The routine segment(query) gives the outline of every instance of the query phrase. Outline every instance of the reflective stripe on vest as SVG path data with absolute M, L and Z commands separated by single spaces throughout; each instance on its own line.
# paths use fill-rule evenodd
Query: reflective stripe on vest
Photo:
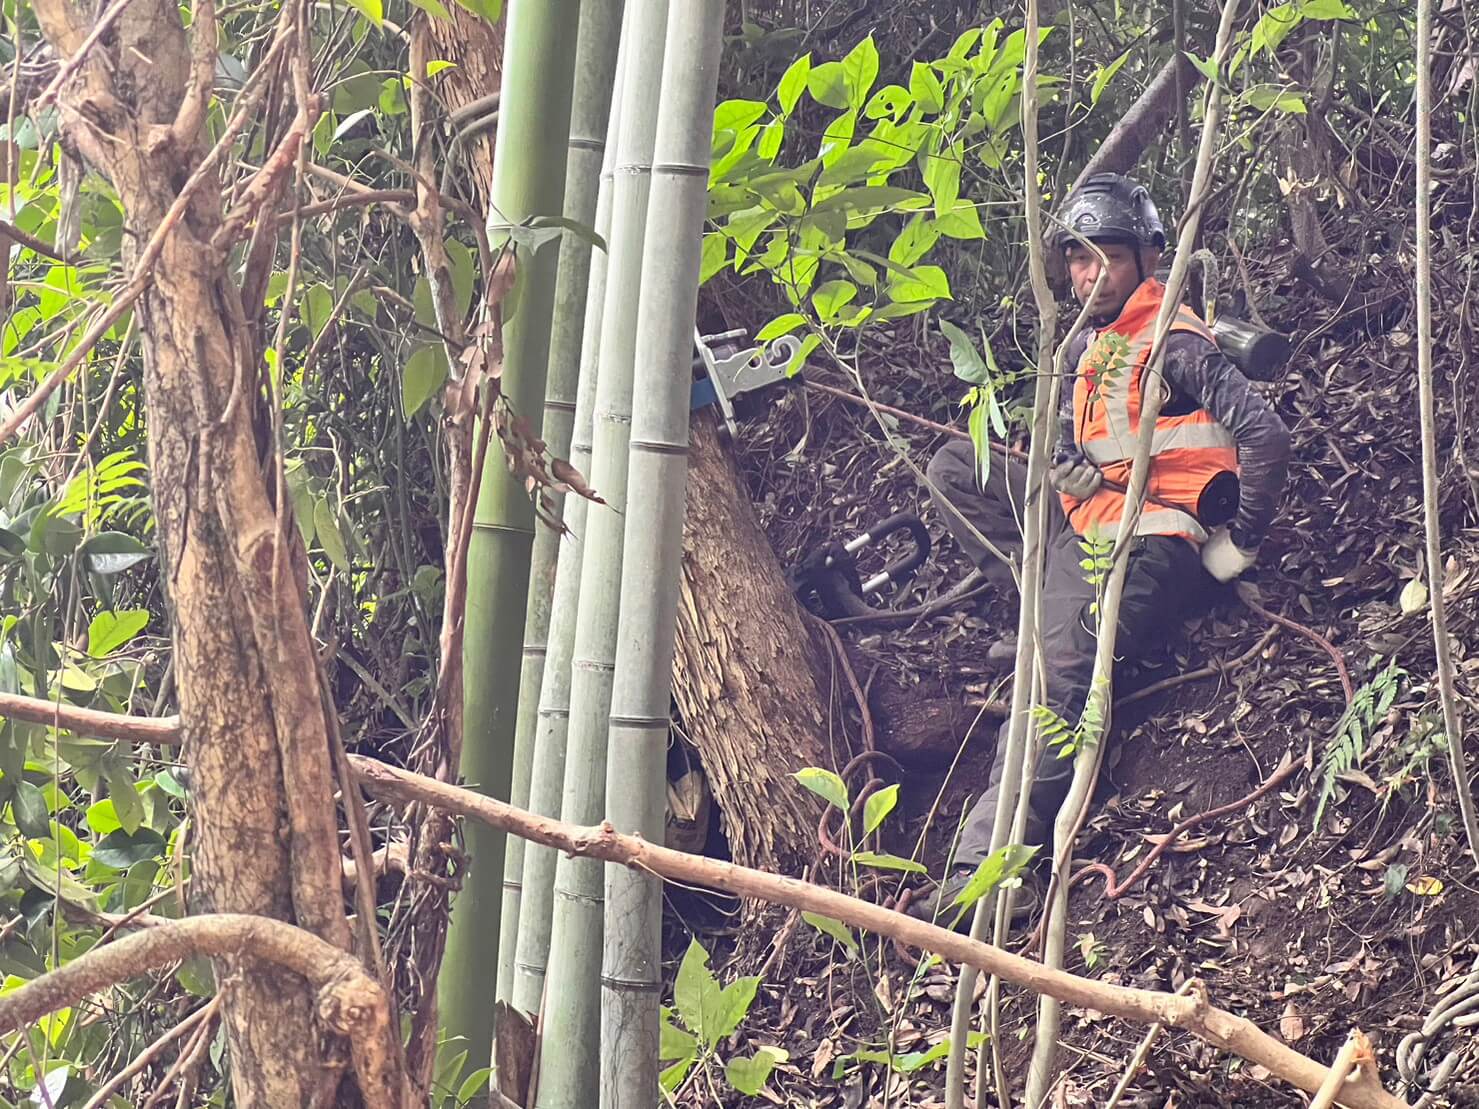
M 1127 486 L 1136 446 L 1142 399 L 1142 381 L 1165 288 L 1152 277 L 1136 289 L 1115 321 L 1104 328 L 1079 359 L 1073 397 L 1076 446 L 1112 480 Z M 1203 408 L 1187 414 L 1158 417 L 1152 439 L 1148 493 L 1181 509 L 1147 501 L 1136 527 L 1137 535 L 1179 535 L 1196 544 L 1205 541 L 1208 535 L 1195 516 L 1198 499 L 1208 483 L 1222 471 L 1238 472 L 1235 437 Z M 1085 502 L 1062 495 L 1063 508 L 1076 532 L 1083 535 L 1114 535 L 1122 515 L 1125 496 L 1103 487 Z M 1172 323 L 1172 331 L 1193 331 L 1212 341 L 1210 330 L 1195 314 L 1182 306 Z

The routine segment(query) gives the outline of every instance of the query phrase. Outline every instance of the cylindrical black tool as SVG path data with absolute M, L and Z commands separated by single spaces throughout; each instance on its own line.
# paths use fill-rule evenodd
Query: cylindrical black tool
M 1211 326 L 1213 336 L 1220 350 L 1252 380 L 1269 381 L 1277 377 L 1292 353 L 1292 345 L 1286 336 L 1246 321 L 1219 314 Z

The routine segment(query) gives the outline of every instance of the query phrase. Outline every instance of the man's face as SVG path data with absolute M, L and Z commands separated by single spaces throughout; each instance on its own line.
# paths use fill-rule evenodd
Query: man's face
M 1096 253 L 1086 245 L 1075 243 L 1067 248 L 1066 259 L 1072 287 L 1081 303 L 1088 304 L 1092 317 L 1102 320 L 1115 318 L 1142 280 L 1142 273 L 1148 275 L 1153 272 L 1160 251 L 1149 249 L 1142 250 L 1125 244 L 1100 244 L 1108 264 L 1105 268 Z M 1104 279 L 1097 295 L 1093 295 L 1093 290 L 1102 268 Z M 1137 253 L 1141 258 L 1137 269 Z

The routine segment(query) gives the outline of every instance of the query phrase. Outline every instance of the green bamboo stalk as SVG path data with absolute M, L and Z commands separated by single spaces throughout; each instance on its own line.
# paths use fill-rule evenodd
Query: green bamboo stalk
M 627 466 L 638 304 L 659 90 L 653 75 L 661 72 L 668 0 L 636 0 L 629 6 L 630 48 L 618 110 L 621 118 L 597 384 L 591 481 L 609 504 L 588 510 L 572 670 L 568 749 L 561 819 L 587 825 L 600 820 L 605 799 L 606 753 L 622 567 L 623 516 L 627 507 Z M 600 1046 L 598 981 L 601 963 L 603 872 L 599 861 L 562 857 L 557 861 L 543 1043 L 554 1048 L 542 1055 L 535 1109 L 587 1109 L 596 1103 Z
M 650 200 L 651 211 L 662 215 L 647 222 L 639 308 L 621 599 L 611 709 L 606 799 L 607 818 L 619 831 L 636 832 L 652 842 L 662 842 L 666 799 L 666 763 L 672 668 L 681 571 L 693 344 L 718 66 L 722 44 L 725 0 L 686 0 L 673 8 L 667 31 Z M 601 1106 L 605 1109 L 647 1109 L 658 1091 L 662 882 L 645 871 L 608 865 L 605 877 L 606 914 L 601 1003 Z
M 587 226 L 593 225 L 614 83 L 623 0 L 590 0 L 582 5 L 577 38 L 574 93 L 568 146 L 563 212 L 565 218 Z M 576 410 L 582 339 L 592 247 L 581 235 L 566 234 L 561 242 L 555 291 L 542 436 L 552 456 L 564 458 L 570 453 Z M 515 731 L 512 798 L 515 805 L 528 808 L 535 757 L 538 714 L 550 632 L 552 600 L 561 538 L 554 528 L 542 527 L 535 534 L 526 605 L 527 610 Z M 511 999 L 521 911 L 525 845 L 520 837 L 507 838 L 497 993 L 498 1000 Z M 566 498 L 552 493 L 553 511 L 558 516 Z
M 588 507 L 585 498 L 567 498 L 563 519 L 569 530 L 559 548 L 548 648 L 540 694 L 530 797 L 531 811 L 552 817 L 560 814 L 565 771 L 570 699 L 570 679 Z M 525 847 L 522 908 L 518 930 L 511 1002 L 520 1012 L 537 1013 L 541 1005 L 550 940 L 553 890 L 557 851 L 532 842 Z M 607 253 L 599 250 L 591 258 L 583 317 L 578 390 L 570 459 L 583 474 L 591 473 L 592 428 L 599 360 L 599 343 L 606 287 Z M 603 238 L 609 237 L 620 112 L 610 111 L 594 227 Z M 624 55 L 613 85 L 619 94 Z M 623 30 L 621 51 L 627 51 Z
M 527 491 L 509 471 L 500 451 L 491 451 L 485 465 L 468 554 L 468 598 L 465 622 L 465 731 L 460 770 L 464 779 L 492 797 L 508 797 L 511 793 L 513 741 L 534 517 Z M 561 215 L 574 68 L 569 30 L 579 16 L 579 0 L 509 0 L 507 15 L 501 105 L 490 206 L 490 235 L 496 247 L 508 239 L 500 227 L 533 217 Z M 478 823 L 463 828 L 469 865 L 454 905 L 437 995 L 446 1034 L 466 1039 L 468 1071 L 488 1065 L 493 1034 L 493 997 L 488 985 L 496 982 L 505 835 Z M 504 328 L 503 395 L 532 430 L 541 427 L 558 250 L 548 245 L 519 259 L 520 306 Z

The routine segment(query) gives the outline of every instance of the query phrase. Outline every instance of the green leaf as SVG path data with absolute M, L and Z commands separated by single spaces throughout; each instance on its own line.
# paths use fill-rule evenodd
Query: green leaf
M 728 258 L 728 241 L 722 232 L 710 232 L 703 237 L 700 283 L 705 283 L 723 268 Z
M 88 636 L 88 654 L 94 658 L 104 657 L 121 648 L 134 639 L 147 625 L 149 618 L 148 610 L 136 609 L 119 611 L 106 610 L 97 614 L 90 622 Z
M 939 113 L 944 107 L 944 91 L 940 81 L 932 66 L 925 62 L 915 61 L 911 69 L 910 90 L 916 103 L 925 114 Z
M 408 359 L 403 368 L 402 385 L 402 399 L 404 416 L 407 421 L 411 420 L 442 386 L 447 379 L 449 370 L 444 350 L 440 343 L 426 343 L 419 346 Z
M 842 190 L 815 203 L 811 209 L 812 214 L 839 211 L 850 213 L 874 212 L 908 204 L 912 207 L 918 207 L 927 202 L 926 197 L 916 190 L 890 186 L 868 186 Z
M 337 568 L 346 573 L 351 569 L 347 548 L 336 512 L 330 505 L 327 498 L 320 498 L 314 506 L 314 524 L 318 539 L 326 555 Z
M 676 1092 L 683 1083 L 689 1072 L 696 1061 L 697 1054 L 683 1058 L 663 1070 L 659 1076 L 660 1086 L 663 1090 L 671 1094 Z
M 334 298 L 332 293 L 324 283 L 316 283 L 305 290 L 301 303 L 302 318 L 312 334 L 317 339 L 329 322 L 333 310 Z
M 708 966 L 709 954 L 696 939 L 691 939 L 674 983 L 674 1007 L 685 1026 L 703 1041 L 705 1013 L 713 1009 L 719 993 L 718 983 Z
M 31 839 L 44 839 L 50 835 L 49 811 L 42 789 L 22 778 L 15 783 L 12 798 L 12 809 L 16 826 L 22 834 Z
M 777 98 L 784 116 L 790 116 L 801 94 L 808 86 L 808 80 L 812 66 L 810 52 L 794 60 L 783 75 L 777 88 Z
M 104 836 L 122 827 L 116 814 L 114 802 L 111 798 L 105 798 L 90 805 L 86 811 L 85 820 L 89 828 L 98 836 Z
M 925 183 L 935 201 L 936 216 L 954 211 L 960 198 L 961 162 L 952 148 L 929 158 L 925 165 L 923 175 Z
M 721 103 L 715 108 L 713 127 L 715 132 L 731 131 L 738 132 L 755 122 L 768 111 L 768 106 L 762 101 L 739 99 L 731 99 Z
M 789 1058 L 788 1053 L 776 1047 L 762 1046 L 750 1057 L 733 1057 L 725 1064 L 725 1078 L 733 1088 L 742 1094 L 753 1097 L 758 1095 L 773 1071 L 776 1064 Z
M 406 113 L 409 107 L 403 78 L 399 76 L 384 79 L 377 100 L 378 108 L 387 115 L 396 116 Z
M 138 830 L 145 816 L 144 806 L 137 791 L 135 779 L 127 764 L 115 756 L 108 756 L 101 763 L 103 776 L 114 804 L 114 811 L 122 830 L 130 836 Z
M 758 976 L 744 976 L 737 979 L 721 990 L 712 1014 L 712 1024 L 701 1031 L 701 1037 L 711 1044 L 716 1044 L 733 1034 L 747 1015 L 753 1003 L 760 980 Z
M 431 78 L 446 70 L 458 68 L 457 63 L 443 59 L 434 59 L 427 62 L 426 69 L 426 77 Z
M 841 65 L 847 98 L 847 105 L 853 108 L 862 108 L 879 74 L 880 60 L 878 49 L 870 34 L 842 59 Z
M 1185 52 L 1187 57 L 1209 82 L 1217 82 L 1217 66 L 1214 58 L 1201 59 L 1189 52 Z
M 81 545 L 80 552 L 86 557 L 90 569 L 95 573 L 106 575 L 119 573 L 152 557 L 152 550 L 128 534 L 110 531 L 97 534 L 89 538 Z
M 1353 20 L 1358 18 L 1355 12 L 1342 0 L 1303 0 L 1299 7 L 1299 12 L 1304 18 L 1327 20 L 1335 19 L 1346 20 Z
M 164 792 L 170 796 L 183 801 L 187 796 L 187 791 L 167 768 L 156 774 L 154 781 Z
M 952 903 L 955 908 L 967 909 L 994 890 L 1003 882 L 1017 875 L 1036 853 L 1038 848 L 1015 844 L 1008 844 L 983 860 L 971 878 Z
M 660 1024 L 660 1043 L 659 1058 L 663 1061 L 696 1057 L 698 1042 L 696 1036 L 672 1022 L 670 1012 L 664 1006 L 663 1017 Z
M 767 162 L 773 162 L 780 150 L 784 139 L 785 131 L 785 121 L 778 117 L 771 120 L 764 128 L 756 145 L 756 153 Z
M 824 106 L 840 109 L 847 109 L 850 105 L 846 75 L 841 62 L 825 62 L 810 68 L 807 75 L 807 87 L 813 99 Z
M 471 1104 L 475 1096 L 481 1092 L 487 1085 L 492 1075 L 492 1067 L 480 1067 L 471 1072 L 459 1087 L 457 1094 L 457 1103 L 459 1106 Z
M 864 838 L 873 834 L 897 805 L 899 786 L 896 782 L 868 796 L 864 806 L 864 821 L 863 834 Z
M 939 216 L 934 222 L 935 229 L 940 233 L 953 239 L 964 241 L 980 240 L 986 237 L 981 221 L 979 211 L 975 204 L 967 200 L 959 200 L 953 209 Z
M 789 378 L 799 373 L 804 366 L 807 356 L 820 345 L 821 337 L 815 334 L 808 334 L 802 340 L 798 349 L 792 357 L 785 370 L 785 375 Z
M 1303 98 L 1281 85 L 1262 84 L 1249 87 L 1241 94 L 1241 98 L 1257 111 L 1264 112 L 1274 111 L 1286 114 L 1299 115 L 1306 114 L 1307 110 Z
M 916 264 L 933 247 L 941 236 L 936 222 L 923 213 L 918 213 L 909 220 L 891 245 L 888 254 L 889 260 L 901 267 L 908 267 Z
M 57 557 L 65 557 L 74 551 L 83 535 L 83 529 L 73 521 L 43 510 L 32 523 L 27 545 L 34 551 Z
M 913 302 L 937 299 L 950 299 L 951 293 L 948 276 L 942 268 L 932 265 L 910 267 L 910 275 L 908 279 L 898 278 L 890 285 L 889 293 L 897 302 Z
M 382 0 L 348 0 L 349 5 L 361 13 L 376 26 L 379 27 L 383 25 L 384 15 Z
M 803 920 L 812 927 L 834 939 L 849 951 L 856 952 L 857 944 L 849 929 L 841 922 L 828 916 L 807 911 L 803 911 L 801 915 Z
M 917 861 L 900 857 L 892 854 L 880 854 L 869 851 L 854 852 L 851 858 L 854 863 L 881 869 L 910 873 L 927 874 L 927 868 Z
M 806 323 L 805 317 L 799 313 L 787 313 L 772 320 L 764 326 L 756 336 L 756 341 L 764 343 L 787 334 Z
M 831 280 L 822 285 L 812 294 L 812 303 L 820 318 L 825 324 L 833 321 L 841 310 L 856 298 L 859 289 L 853 283 L 843 280 Z
M 1129 56 L 1130 52 L 1126 51 L 1106 66 L 1100 67 L 1095 76 L 1090 91 L 1090 100 L 1091 106 L 1096 106 L 1107 84 L 1125 63 Z
M 950 343 L 954 376 L 972 385 L 984 385 L 992 383 L 992 374 L 987 362 L 977 350 L 969 335 L 962 329 L 948 320 L 940 320 L 941 330 Z
M 841 778 L 834 772 L 819 767 L 806 767 L 794 773 L 793 777 L 803 786 L 833 806 L 846 812 L 850 807 L 850 801 L 846 787 Z
M 141 828 L 131 834 L 121 829 L 108 834 L 94 846 L 91 857 L 95 861 L 118 870 L 124 870 L 136 863 L 155 858 L 164 853 L 165 839 L 160 833 L 149 828 Z
M 895 123 L 910 106 L 914 100 L 908 90 L 897 84 L 889 84 L 875 91 L 862 111 L 865 118 L 874 120 L 886 118 Z
M 465 319 L 470 307 L 475 283 L 477 263 L 473 251 L 462 243 L 449 238 L 444 245 L 452 275 L 453 297 L 454 307 L 459 319 Z

